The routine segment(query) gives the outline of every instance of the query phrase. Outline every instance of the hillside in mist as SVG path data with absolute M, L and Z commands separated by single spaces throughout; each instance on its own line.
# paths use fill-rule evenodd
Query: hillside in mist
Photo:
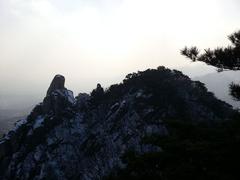
M 208 74 L 203 76 L 194 77 L 193 80 L 198 80 L 205 84 L 209 91 L 213 92 L 217 98 L 218 98 L 230 104 L 235 108 L 239 108 L 240 106 L 240 102 L 233 99 L 233 98 L 230 94 L 229 90 L 229 86 L 232 82 L 237 83 L 239 83 L 240 72 L 236 72 L 226 71 L 227 72 L 216 73 L 218 72 Z

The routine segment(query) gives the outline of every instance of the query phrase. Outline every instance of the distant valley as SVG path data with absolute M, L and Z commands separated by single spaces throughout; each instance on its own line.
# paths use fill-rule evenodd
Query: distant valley
M 28 109 L 0 109 L 0 136 L 1 138 L 3 134 L 8 132 L 10 129 L 14 127 L 14 123 L 19 120 L 26 117 L 30 112 L 30 108 Z

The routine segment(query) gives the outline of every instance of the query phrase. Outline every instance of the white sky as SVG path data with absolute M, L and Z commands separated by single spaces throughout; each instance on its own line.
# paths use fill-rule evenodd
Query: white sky
M 164 65 L 173 68 L 185 67 L 185 72 L 193 76 L 210 72 L 214 70 L 198 63 L 192 64 L 179 54 L 179 50 L 185 46 L 196 45 L 201 48 L 220 46 L 228 44 L 226 36 L 240 28 L 240 1 L 234 0 L 110 0 L 0 0 L 0 82 L 1 86 L 0 93 L 0 102 L 2 106 L 8 106 L 20 100 L 23 102 L 31 97 L 39 100 L 44 96 L 50 82 L 55 74 L 63 74 L 66 78 L 66 86 L 76 93 L 83 92 L 89 92 L 99 82 L 106 86 L 121 81 L 125 75 L 131 72 L 148 68 L 154 68 L 160 65 Z M 10 97 L 15 99 L 11 102 Z

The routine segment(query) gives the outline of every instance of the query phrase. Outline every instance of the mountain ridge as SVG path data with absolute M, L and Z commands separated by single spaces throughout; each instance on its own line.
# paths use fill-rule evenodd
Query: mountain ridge
M 15 129 L 9 132 L 0 142 L 0 167 L 2 170 L 0 174 L 1 179 L 42 179 L 46 178 L 51 179 L 100 179 L 109 174 L 114 168 L 126 166 L 120 157 L 130 150 L 142 154 L 149 152 L 157 152 L 162 151 L 161 147 L 156 146 L 152 144 L 144 143 L 143 139 L 152 135 L 164 136 L 168 136 L 168 130 L 166 123 L 168 119 L 182 119 L 182 121 L 190 121 L 195 123 L 206 122 L 210 127 L 219 121 L 228 120 L 235 112 L 230 105 L 215 98 L 213 94 L 209 92 L 201 82 L 191 80 L 180 72 L 176 70 L 171 70 L 161 66 L 156 69 L 151 69 L 127 75 L 121 84 L 112 85 L 105 92 L 100 84 L 89 94 L 80 93 L 75 99 L 73 93 L 64 86 L 65 78 L 60 75 L 55 76 L 42 103 L 38 104 L 33 110 L 27 118 L 17 123 Z

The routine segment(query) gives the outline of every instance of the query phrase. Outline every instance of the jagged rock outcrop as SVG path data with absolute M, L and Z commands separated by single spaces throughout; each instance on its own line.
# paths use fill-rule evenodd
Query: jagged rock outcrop
M 101 84 L 98 83 L 96 89 L 95 89 L 91 92 L 92 102 L 94 102 L 95 105 L 98 105 L 99 101 L 100 103 L 102 99 L 103 101 L 104 95 L 104 90 L 101 85 Z
M 32 111 L 31 113 L 26 119 L 20 120 L 15 124 L 15 129 L 11 130 L 0 142 L 0 158 L 1 162 L 0 167 L 2 170 L 6 169 L 6 163 L 10 161 L 11 155 L 16 154 L 16 164 L 21 158 L 23 156 L 34 148 L 46 138 L 46 135 L 53 127 L 62 122 L 62 117 L 60 116 L 69 117 L 73 115 L 70 109 L 74 104 L 75 100 L 71 91 L 67 90 L 64 86 L 64 77 L 60 75 L 54 76 L 54 78 L 48 90 L 47 94 L 42 103 L 38 104 Z
M 64 76 L 60 75 L 56 75 L 52 81 L 50 86 L 47 92 L 47 94 L 43 101 L 43 109 L 44 113 L 47 113 L 52 112 L 57 115 L 58 114 L 62 112 L 62 110 L 74 104 L 75 102 L 74 95 L 73 97 L 73 92 L 69 90 L 64 87 L 65 81 L 65 80 Z
M 96 98 L 96 94 L 90 95 L 81 93 L 74 99 L 72 92 L 64 88 L 64 77 L 59 75 L 55 77 L 42 103 L 36 106 L 28 118 L 17 123 L 15 130 L 9 132 L 0 142 L 0 179 L 6 180 L 21 179 L 19 180 L 33 179 L 37 180 L 44 179 L 54 179 L 63 180 L 72 179 L 91 180 L 99 179 L 108 174 L 116 167 L 125 167 L 124 163 L 121 158 L 127 151 L 133 151 L 142 154 L 148 152 L 156 152 L 161 151 L 160 147 L 144 142 L 144 138 L 154 135 L 161 136 L 168 136 L 167 119 L 186 119 L 192 121 L 208 121 L 210 126 L 213 122 L 227 120 L 234 112 L 229 105 L 215 98 L 212 93 L 208 92 L 202 83 L 191 81 L 188 77 L 177 71 L 160 67 L 155 70 L 149 70 L 128 75 L 124 81 L 120 84 L 111 86 L 108 90 L 104 91 L 100 85 L 95 92 L 101 92 L 101 98 Z
M 65 77 L 61 75 L 56 75 L 52 81 L 49 88 L 47 92 L 47 95 L 50 95 L 53 91 L 57 90 L 61 90 L 66 89 L 64 85 L 65 85 Z

